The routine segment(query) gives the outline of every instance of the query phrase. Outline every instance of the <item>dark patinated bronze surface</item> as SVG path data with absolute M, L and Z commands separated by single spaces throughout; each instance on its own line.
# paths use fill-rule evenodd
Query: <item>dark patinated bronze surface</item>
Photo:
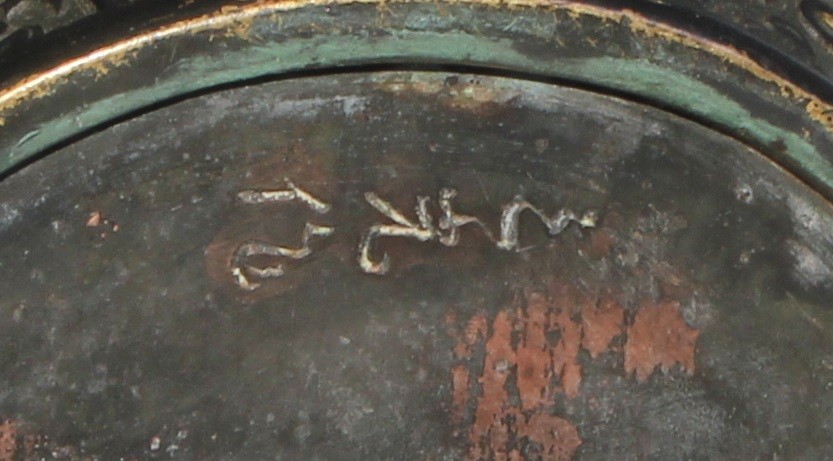
M 0 459 L 825 459 L 833 454 L 833 311 L 833 233 L 831 131 L 823 80 L 806 66 L 804 78 L 746 55 L 715 37 L 692 34 L 670 20 L 600 4 L 296 4 L 263 2 L 157 19 L 143 30 L 11 80 L 0 94 L 2 180 L 0 194 Z

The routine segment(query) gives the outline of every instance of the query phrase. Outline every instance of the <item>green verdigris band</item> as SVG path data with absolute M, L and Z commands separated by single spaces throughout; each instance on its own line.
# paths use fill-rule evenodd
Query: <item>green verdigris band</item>
M 239 9 L 221 9 L 215 14 L 131 38 L 109 51 L 106 47 L 56 72 L 39 87 L 29 84 L 28 94 L 15 94 L 16 86 L 1 96 L 3 115 L 1 171 L 6 172 L 68 139 L 148 106 L 197 91 L 266 76 L 276 77 L 310 69 L 327 69 L 383 63 L 421 65 L 454 64 L 489 70 L 513 71 L 541 78 L 550 78 L 644 100 L 701 121 L 747 143 L 790 170 L 828 197 L 833 196 L 833 165 L 824 153 L 832 146 L 830 132 L 807 115 L 803 98 L 783 94 L 784 90 L 713 53 L 705 45 L 697 47 L 629 26 L 628 21 L 615 22 L 568 3 L 552 7 L 499 7 L 470 4 L 386 4 L 384 8 L 374 4 L 310 5 L 278 2 L 240 16 Z

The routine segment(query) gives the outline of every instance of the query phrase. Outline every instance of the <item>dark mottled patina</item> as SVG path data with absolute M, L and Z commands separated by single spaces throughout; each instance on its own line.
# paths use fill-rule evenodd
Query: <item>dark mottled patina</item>
M 670 14 L 686 2 L 626 11 L 614 5 L 574 2 L 544 5 L 531 1 L 518 4 L 267 2 L 229 6 L 200 2 L 143 22 L 133 33 L 115 29 L 67 43 L 68 53 L 38 54 L 10 69 L 0 101 L 0 325 L 0 459 L 675 459 L 706 458 L 823 459 L 833 453 L 833 316 L 829 304 L 833 288 L 833 161 L 830 156 L 833 131 L 824 82 L 736 49 L 745 42 L 697 32 L 707 18 L 683 25 Z M 831 18 L 821 3 L 802 2 L 801 17 L 778 23 L 797 34 L 825 34 Z M 783 33 L 752 31 L 751 36 L 776 44 Z M 814 52 L 796 41 L 796 60 Z M 809 32 L 794 32 L 791 21 L 806 21 Z M 732 6 L 702 6 L 718 14 Z
M 615 98 L 533 82 L 463 74 L 404 72 L 331 76 L 272 83 L 207 95 L 149 113 L 73 144 L 7 178 L 0 187 L 4 199 L 0 253 L 3 411 L 75 453 L 193 458 L 458 458 L 472 455 L 473 406 L 454 418 L 452 370 L 461 365 L 473 375 L 487 374 L 495 319 L 503 311 L 528 336 L 523 297 L 545 296 L 548 309 L 591 320 L 597 300 L 613 300 L 624 309 L 623 324 L 601 346 L 581 348 L 575 340 L 548 337 L 551 347 L 574 347 L 582 377 L 574 392 L 555 391 L 543 409 L 519 402 L 532 382 L 506 377 L 510 387 L 504 405 L 516 406 L 531 422 L 551 417 L 577 428 L 581 441 L 575 455 L 585 459 L 727 455 L 814 456 L 829 452 L 831 363 L 829 295 L 833 285 L 830 205 L 758 153 L 729 138 L 667 113 Z M 436 195 L 443 186 L 456 188 L 455 211 L 479 217 L 496 236 L 502 207 L 519 195 L 551 214 L 564 207 L 599 210 L 596 228 L 571 226 L 554 238 L 531 212 L 520 219 L 521 251 L 500 251 L 478 226 L 463 227 L 458 246 L 393 237 L 379 238 L 373 255 L 389 254 L 392 268 L 385 276 L 367 275 L 357 265 L 357 246 L 370 225 L 388 220 L 365 201 L 364 192 L 373 191 L 414 222 L 417 196 L 429 196 L 431 216 L 439 216 Z M 312 242 L 309 258 L 284 262 L 285 275 L 248 292 L 235 285 L 228 261 L 239 244 L 251 240 L 298 247 L 305 221 L 334 227 L 332 236 Z M 639 375 L 627 371 L 625 349 L 642 340 L 640 312 L 665 303 L 697 334 L 695 363 L 655 361 L 645 358 Z M 332 207 L 321 215 L 296 202 L 256 205 L 240 203 L 239 190 L 286 187 L 286 178 Z M 470 358 L 455 353 L 455 331 L 479 314 L 488 327 L 472 341 Z M 520 437 L 507 446 L 535 459 L 542 446 Z M 552 367 L 529 355 L 518 362 L 546 374 Z M 485 388 L 482 379 L 468 386 L 474 406 Z

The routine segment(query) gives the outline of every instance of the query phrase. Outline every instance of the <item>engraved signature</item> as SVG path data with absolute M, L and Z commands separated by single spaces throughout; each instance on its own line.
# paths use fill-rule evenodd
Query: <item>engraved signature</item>
M 293 259 L 303 259 L 311 255 L 310 240 L 314 237 L 326 237 L 334 233 L 334 228 L 306 222 L 301 240 L 301 246 L 297 248 L 290 248 L 257 241 L 246 241 L 236 249 L 232 262 L 231 273 L 238 287 L 248 291 L 256 290 L 262 284 L 250 281 L 250 277 L 255 277 L 259 279 L 276 278 L 284 275 L 284 270 L 282 265 L 263 267 L 258 267 L 245 263 L 246 259 L 255 256 L 287 257 Z M 243 190 L 236 195 L 243 204 L 260 204 L 299 201 L 318 214 L 327 214 L 332 207 L 296 186 L 292 181 L 286 180 L 288 189 L 282 190 Z
M 543 223 L 551 237 L 561 233 L 573 222 L 581 228 L 591 228 L 596 226 L 598 218 L 597 211 L 589 210 L 580 215 L 565 207 L 551 216 L 519 195 L 503 206 L 499 222 L 499 233 L 496 237 L 482 220 L 474 216 L 459 213 L 454 210 L 453 201 L 458 192 L 452 188 L 442 188 L 438 193 L 437 204 L 441 213 L 436 221 L 429 208 L 430 196 L 417 196 L 415 210 L 416 220 L 410 219 L 374 192 L 365 192 L 364 197 L 366 202 L 391 222 L 372 224 L 359 240 L 357 261 L 359 269 L 366 274 L 383 275 L 390 271 L 391 257 L 384 252 L 379 260 L 372 255 L 376 240 L 385 237 L 409 238 L 422 242 L 436 241 L 447 247 L 456 246 L 460 241 L 460 228 L 470 225 L 479 229 L 499 250 L 519 252 L 524 250 L 519 241 L 521 213 L 528 210 Z M 232 259 L 231 274 L 237 286 L 246 291 L 256 290 L 262 285 L 255 281 L 282 277 L 285 272 L 282 264 L 263 267 L 250 264 L 246 261 L 255 256 L 265 256 L 298 260 L 309 257 L 312 253 L 310 242 L 313 238 L 327 238 L 337 230 L 333 227 L 321 225 L 307 221 L 301 236 L 301 246 L 293 248 L 258 241 L 247 241 L 238 246 Z M 298 201 L 320 216 L 326 214 L 333 208 L 329 204 L 294 184 L 291 180 L 286 179 L 286 188 L 273 190 L 245 190 L 238 193 L 237 198 L 243 204 L 254 205 Z

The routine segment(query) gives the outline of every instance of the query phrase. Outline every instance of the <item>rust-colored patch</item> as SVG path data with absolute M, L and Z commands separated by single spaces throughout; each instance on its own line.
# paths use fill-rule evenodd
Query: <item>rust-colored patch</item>
M 550 382 L 553 367 L 550 361 L 551 350 L 547 342 L 546 334 L 548 326 L 548 306 L 545 298 L 538 294 L 533 294 L 529 297 L 526 312 L 519 310 L 518 317 L 522 334 L 516 357 L 517 361 L 517 385 L 521 399 L 521 408 L 526 411 L 535 409 L 549 402 L 548 389 Z
M 23 426 L 19 420 L 4 420 L 0 419 L 0 461 L 33 461 L 45 459 L 47 454 L 52 454 L 50 447 L 45 438 L 41 435 L 27 431 Z
M 508 407 L 508 394 L 506 388 L 506 383 L 516 361 L 516 354 L 512 347 L 511 337 L 514 323 L 509 312 L 503 311 L 497 315 L 492 325 L 492 334 L 486 343 L 486 353 L 483 374 L 479 381 L 482 386 L 482 394 L 478 400 L 474 422 L 471 427 L 472 450 L 470 454 L 473 459 L 480 459 L 489 458 L 488 454 L 505 457 L 510 435 L 506 420 Z
M 480 338 L 486 338 L 488 331 L 488 321 L 485 314 L 481 313 L 472 317 L 467 323 L 463 332 L 462 340 L 458 342 L 455 348 L 455 354 L 457 358 L 467 358 L 471 357 L 473 347 Z
M 528 420 L 520 423 L 517 433 L 517 437 L 526 438 L 531 442 L 539 446 L 541 459 L 545 461 L 566 461 L 572 459 L 575 452 L 582 443 L 580 436 L 576 427 L 566 420 L 558 417 L 539 413 L 531 416 Z
M 582 250 L 590 259 L 597 260 L 601 259 L 607 256 L 611 253 L 613 247 L 616 242 L 616 238 L 614 232 L 605 228 L 601 228 L 591 234 L 589 239 L 587 239 L 587 244 L 582 245 Z
M 17 436 L 18 432 L 17 423 L 13 421 L 5 421 L 0 424 L 0 461 L 12 461 L 15 459 L 17 451 Z
M 578 307 L 586 301 L 580 299 L 574 287 L 554 280 L 548 288 L 552 307 L 549 318 L 550 324 L 549 331 L 558 335 L 559 339 L 551 351 L 551 360 L 553 372 L 559 379 L 561 384 L 560 388 L 569 398 L 578 395 L 581 381 L 581 365 L 578 360 L 578 356 L 581 345 L 581 324 L 574 321 L 573 314 L 579 311 Z
M 582 311 L 582 347 L 587 350 L 594 359 L 608 350 L 611 342 L 614 338 L 622 333 L 622 329 L 624 325 L 624 310 L 615 300 L 609 299 L 603 299 L 595 306 L 590 306 Z
M 678 363 L 689 374 L 693 374 L 695 367 L 695 344 L 700 332 L 687 326 L 676 302 L 663 302 L 665 303 L 643 305 L 637 313 L 633 325 L 628 328 L 628 339 L 624 349 L 624 357 L 625 374 L 630 375 L 635 374 L 638 382 L 645 382 L 658 365 L 665 371 Z
M 557 308 L 550 316 L 550 330 L 560 334 L 560 339 L 551 352 L 553 371 L 560 379 L 563 392 L 569 397 L 574 397 L 578 394 L 581 381 L 581 364 L 577 361 L 581 343 L 581 326 L 572 320 L 570 310 L 564 306 Z
M 524 453 L 533 453 L 545 460 L 566 460 L 571 458 L 582 442 L 578 429 L 563 415 L 557 414 L 558 399 L 574 399 L 581 394 L 582 371 L 581 349 L 587 350 L 592 360 L 610 351 L 614 338 L 627 333 L 628 337 L 625 353 L 625 374 L 636 373 L 638 383 L 646 380 L 658 364 L 664 369 L 679 363 L 690 375 L 694 369 L 694 346 L 699 332 L 685 325 L 677 302 L 646 303 L 638 309 L 633 326 L 626 327 L 625 308 L 609 294 L 600 297 L 583 295 L 572 285 L 554 281 L 548 286 L 547 295 L 537 292 L 519 293 L 512 305 L 498 312 L 489 329 L 486 314 L 479 313 L 471 317 L 461 330 L 456 327 L 457 319 L 452 313 L 446 316 L 449 332 L 458 341 L 453 352 L 457 362 L 452 369 L 452 421 L 456 424 L 468 425 L 469 445 L 468 459 L 521 460 Z M 478 346 L 485 351 L 480 378 L 474 379 L 472 371 L 481 369 L 473 362 Z
M 552 460 L 569 459 L 581 443 L 577 429 L 564 419 L 551 415 L 556 394 L 560 390 L 569 397 L 577 395 L 580 382 L 581 367 L 578 361 L 578 355 L 581 344 L 581 325 L 569 318 L 574 306 L 564 296 L 558 309 L 541 293 L 520 294 L 511 307 L 501 311 L 494 318 L 490 331 L 486 328 L 487 320 L 484 314 L 476 314 L 467 322 L 462 332 L 451 329 L 456 338 L 455 358 L 469 361 L 480 338 L 486 338 L 483 344 L 485 355 L 482 374 L 476 382 L 472 380 L 466 364 L 459 364 L 453 368 L 452 389 L 453 396 L 452 409 L 453 421 L 458 424 L 464 422 L 467 410 L 466 406 L 476 386 L 480 388 L 469 433 L 470 444 L 469 459 L 522 459 L 519 450 L 523 447 L 540 451 L 542 459 Z M 509 388 L 515 388 L 520 399 L 519 405 L 511 402 Z M 547 336 L 553 333 L 559 334 L 559 339 L 554 342 Z M 449 316 L 446 321 L 454 321 L 454 316 Z
M 470 379 L 468 369 L 465 365 L 457 365 L 452 369 L 453 411 L 452 415 L 454 423 L 458 423 L 462 420 L 464 408 L 469 397 Z

